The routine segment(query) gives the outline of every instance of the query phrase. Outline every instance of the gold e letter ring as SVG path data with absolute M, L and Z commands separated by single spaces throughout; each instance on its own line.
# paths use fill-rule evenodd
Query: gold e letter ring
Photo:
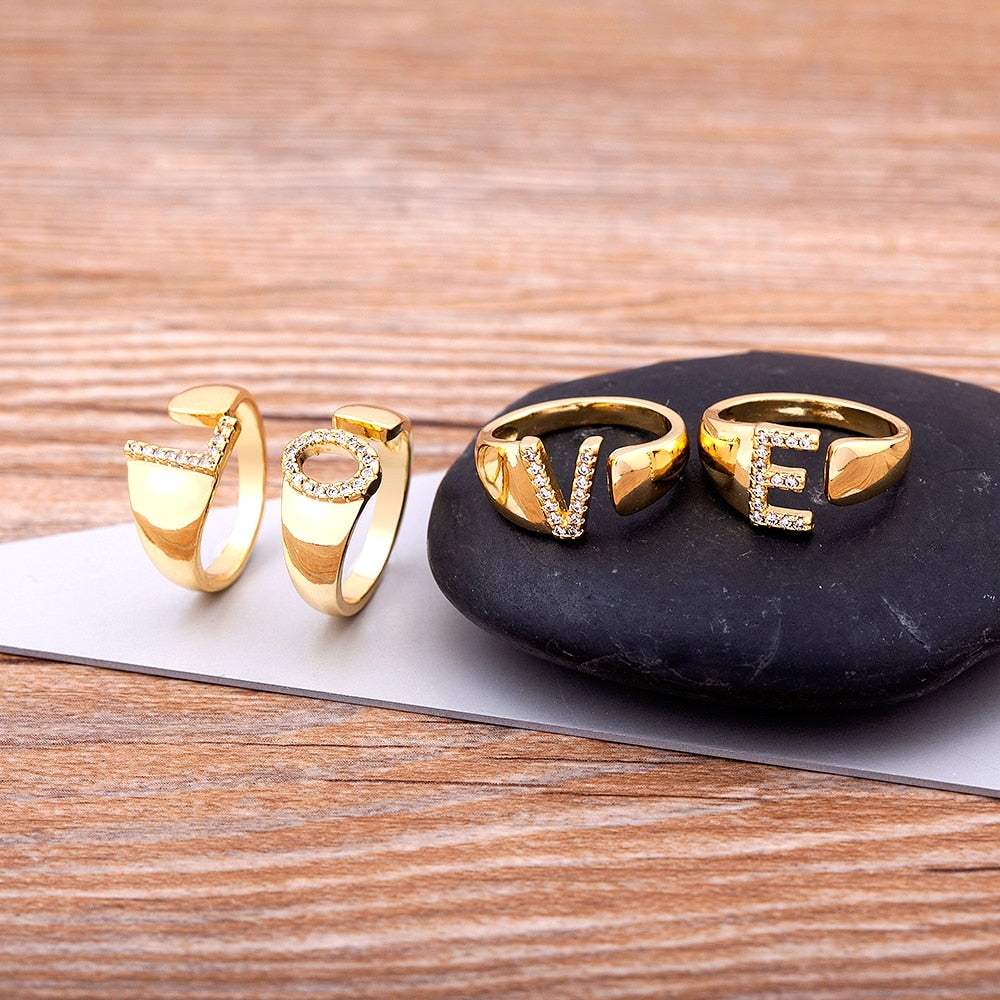
M 620 447 L 612 452 L 607 463 L 609 488 L 616 512 L 623 515 L 633 514 L 659 499 L 674 486 L 688 458 L 688 440 L 684 423 L 678 412 L 654 402 L 626 397 L 576 397 L 530 405 L 510 412 L 488 423 L 478 434 L 475 452 L 476 467 L 482 486 L 501 513 L 520 527 L 570 541 L 583 535 L 598 453 L 603 439 L 599 436 L 588 437 L 580 447 L 568 505 L 552 471 L 546 448 L 537 435 L 564 429 L 606 425 L 621 426 L 659 435 L 651 442 Z
M 337 410 L 332 417 L 333 429 L 317 429 L 299 436 L 287 445 L 282 457 L 283 480 L 281 508 L 283 542 L 286 566 L 297 591 L 309 605 L 329 615 L 350 616 L 359 612 L 373 595 L 393 548 L 405 504 L 410 476 L 410 421 L 394 411 L 367 405 L 348 405 Z M 344 451 L 358 463 L 353 477 L 336 483 L 323 483 L 302 472 L 303 461 L 313 455 L 333 451 Z M 372 498 L 377 498 L 372 521 L 352 572 L 344 579 L 344 554 L 364 508 Z
M 902 478 L 911 454 L 911 429 L 900 417 L 863 403 L 830 397 L 790 393 L 757 393 L 728 398 L 708 408 L 703 415 L 699 436 L 700 455 L 707 474 L 726 501 L 758 526 L 809 532 L 813 526 L 812 511 L 773 506 L 769 501 L 772 489 L 802 493 L 806 484 L 806 469 L 772 464 L 773 448 L 816 452 L 820 443 L 819 431 L 796 425 L 805 423 L 852 432 L 861 436 L 836 438 L 828 447 L 825 463 L 825 491 L 830 503 L 843 506 L 863 502 L 879 494 Z
M 130 503 L 144 549 L 160 572 L 173 582 L 193 590 L 212 592 L 227 588 L 241 575 L 256 538 L 263 510 L 265 489 L 265 443 L 260 413 L 250 394 L 240 387 L 222 384 L 193 387 L 169 400 L 168 413 L 177 423 L 214 428 L 206 449 L 198 452 L 157 446 L 134 440 L 125 443 Z M 238 503 L 234 527 L 224 548 L 211 565 L 204 569 L 200 554 L 204 525 L 219 480 L 234 450 L 238 459 Z

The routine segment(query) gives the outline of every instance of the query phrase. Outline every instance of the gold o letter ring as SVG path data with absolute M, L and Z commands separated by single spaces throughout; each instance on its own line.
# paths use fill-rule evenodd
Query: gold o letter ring
M 666 494 L 675 484 L 688 458 L 688 439 L 683 419 L 674 410 L 651 401 L 624 397 L 577 397 L 530 405 L 508 413 L 487 424 L 477 436 L 475 459 L 478 476 L 491 501 L 506 518 L 523 528 L 565 540 L 579 539 L 583 534 L 598 453 L 603 439 L 599 435 L 586 438 L 579 450 L 570 498 L 568 504 L 552 471 L 546 448 L 537 435 L 569 428 L 606 425 L 628 427 L 659 435 L 651 442 L 621 447 L 610 453 L 607 466 L 610 493 L 617 513 L 626 515 L 639 511 Z
M 331 615 L 350 616 L 359 612 L 371 598 L 384 570 L 394 544 L 404 508 L 410 477 L 410 421 L 394 411 L 368 405 L 352 405 L 339 408 L 332 417 L 333 428 L 314 430 L 299 436 L 286 446 L 282 459 L 283 481 L 281 505 L 282 533 L 286 566 L 297 591 L 310 606 Z M 358 469 L 352 478 L 336 483 L 322 483 L 303 473 L 302 462 L 313 454 L 340 450 L 357 460 Z M 344 580 L 344 554 L 364 508 L 373 497 L 377 499 L 372 521 L 354 570 Z
M 862 403 L 830 397 L 790 393 L 756 393 L 729 398 L 709 407 L 703 415 L 699 435 L 700 456 L 709 478 L 727 502 L 759 526 L 796 531 L 811 531 L 814 515 L 808 510 L 772 506 L 769 493 L 775 489 L 801 493 L 806 484 L 806 469 L 772 464 L 773 448 L 815 452 L 819 448 L 820 432 L 797 424 L 805 423 L 854 432 L 862 436 L 837 438 L 829 445 L 825 462 L 825 487 L 828 500 L 834 505 L 848 505 L 866 501 L 902 479 L 910 459 L 912 435 L 908 424 L 893 414 Z

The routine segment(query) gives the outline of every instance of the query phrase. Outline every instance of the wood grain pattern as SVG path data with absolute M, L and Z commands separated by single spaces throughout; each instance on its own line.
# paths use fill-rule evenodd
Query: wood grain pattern
M 534 384 L 630 364 L 764 346 L 899 363 L 1000 388 L 1000 8 L 974 0 L 752 0 L 556 0 L 498 3 L 318 0 L 139 3 L 4 0 L 0 15 L 0 539 L 119 521 L 128 516 L 117 449 L 125 435 L 171 437 L 163 403 L 179 387 L 216 378 L 249 384 L 269 418 L 270 452 L 347 400 L 372 398 L 414 417 L 421 468 L 445 465 L 483 420 Z M 393 713 L 5 658 L 0 665 L 0 995 L 15 997 L 421 997 L 971 998 L 1000 996 L 1000 810 L 987 800 Z

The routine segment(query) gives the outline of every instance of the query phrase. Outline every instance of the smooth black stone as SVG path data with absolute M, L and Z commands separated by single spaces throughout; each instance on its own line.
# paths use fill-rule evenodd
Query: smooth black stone
M 429 524 L 429 558 L 434 577 L 447 598 L 472 621 L 549 660 L 610 680 L 717 702 L 808 709 L 885 704 L 916 697 L 946 682 L 1000 647 L 1000 394 L 966 384 L 900 369 L 794 355 L 755 353 L 656 365 L 547 386 L 509 406 L 573 395 L 625 395 L 660 401 L 680 411 L 687 423 L 693 451 L 684 477 L 672 495 L 630 518 L 615 514 L 602 475 L 596 479 L 585 537 L 572 544 L 518 529 L 495 510 L 477 480 L 471 444 L 441 482 Z M 699 419 L 706 406 L 733 394 L 768 390 L 818 393 L 865 401 L 903 416 L 914 430 L 912 463 L 902 483 L 867 503 L 841 509 L 823 501 L 822 459 L 833 432 L 824 431 L 820 453 L 796 453 L 787 463 L 809 468 L 808 491 L 775 502 L 814 508 L 816 525 L 811 537 L 754 528 L 716 495 L 700 468 L 696 444 Z M 568 485 L 578 444 L 592 429 L 555 434 L 546 438 L 560 482 Z M 601 467 L 609 449 L 630 438 L 629 432 L 606 428 Z

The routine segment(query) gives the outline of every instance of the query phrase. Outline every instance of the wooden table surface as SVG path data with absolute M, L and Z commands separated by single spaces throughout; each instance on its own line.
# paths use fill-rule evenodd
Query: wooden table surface
M 271 450 L 352 399 L 376 400 L 412 415 L 421 469 L 445 466 L 482 420 L 529 387 L 602 369 L 762 346 L 897 363 L 1000 387 L 1000 6 L 975 0 L 620 0 L 377 0 L 2 2 L 0 16 L 0 537 L 10 539 L 128 519 L 119 444 L 128 435 L 167 438 L 166 398 L 196 381 L 233 380 L 253 388 L 269 420 Z M 978 798 L 69 666 L 4 659 L 0 711 L 0 995 L 7 997 L 652 997 L 967 998 L 1000 996 L 1000 804 Z

